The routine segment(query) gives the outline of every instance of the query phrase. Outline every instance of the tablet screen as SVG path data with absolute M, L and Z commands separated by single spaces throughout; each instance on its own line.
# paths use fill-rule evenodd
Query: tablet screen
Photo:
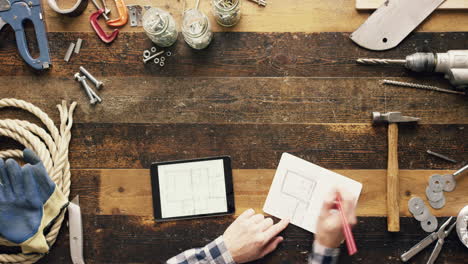
M 196 161 L 168 164 L 160 164 L 157 166 L 159 186 L 161 218 L 174 218 L 188 216 L 213 214 L 216 213 L 228 213 L 225 176 L 224 159 L 215 159 L 211 160 Z

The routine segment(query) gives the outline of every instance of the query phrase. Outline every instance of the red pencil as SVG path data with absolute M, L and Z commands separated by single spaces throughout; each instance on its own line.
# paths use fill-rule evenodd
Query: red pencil
M 344 234 L 348 251 L 349 255 L 353 255 L 357 252 L 357 248 L 355 242 L 354 237 L 352 233 L 351 228 L 344 213 L 342 203 L 342 199 L 340 194 L 337 194 L 337 199 L 336 197 L 337 202 L 337 206 L 341 216 Z

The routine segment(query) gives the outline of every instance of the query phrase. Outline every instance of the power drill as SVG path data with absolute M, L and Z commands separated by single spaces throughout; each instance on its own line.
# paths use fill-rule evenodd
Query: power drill
M 451 84 L 458 89 L 464 89 L 468 88 L 468 50 L 451 50 L 445 53 L 415 53 L 406 57 L 406 59 L 375 59 L 361 58 L 357 60 L 357 63 L 368 65 L 392 65 L 390 64 L 403 65 L 408 69 L 417 72 L 434 72 L 443 73 L 445 78 L 448 79 Z

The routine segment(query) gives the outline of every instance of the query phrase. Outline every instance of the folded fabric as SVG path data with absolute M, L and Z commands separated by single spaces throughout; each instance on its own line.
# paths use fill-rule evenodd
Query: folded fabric
M 40 160 L 33 151 L 26 149 L 23 152 L 24 159 L 27 164 L 22 167 L 13 159 L 9 159 L 5 162 L 0 158 L 0 236 L 8 240 L 21 246 L 23 253 L 44 253 L 48 252 L 49 248 L 44 235 L 44 229 L 57 217 L 60 212 L 68 203 L 64 195 L 50 178 L 45 168 Z

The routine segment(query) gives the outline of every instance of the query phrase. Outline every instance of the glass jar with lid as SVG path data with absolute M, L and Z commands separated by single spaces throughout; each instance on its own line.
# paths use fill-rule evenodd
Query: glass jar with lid
M 178 36 L 178 32 L 176 28 L 176 24 L 174 18 L 166 11 L 159 8 L 151 8 L 145 12 L 142 21 L 143 27 L 148 37 L 157 45 L 163 47 L 168 47 L 172 45 L 176 42 Z
M 238 23 L 241 17 L 241 10 L 240 12 L 241 4 L 241 0 L 212 0 L 212 10 L 216 20 L 219 25 L 226 27 L 231 27 Z
M 187 44 L 191 47 L 198 50 L 206 48 L 210 43 L 212 39 L 213 35 L 210 23 L 206 15 L 197 9 L 190 9 L 184 12 L 182 27 L 182 33 Z

